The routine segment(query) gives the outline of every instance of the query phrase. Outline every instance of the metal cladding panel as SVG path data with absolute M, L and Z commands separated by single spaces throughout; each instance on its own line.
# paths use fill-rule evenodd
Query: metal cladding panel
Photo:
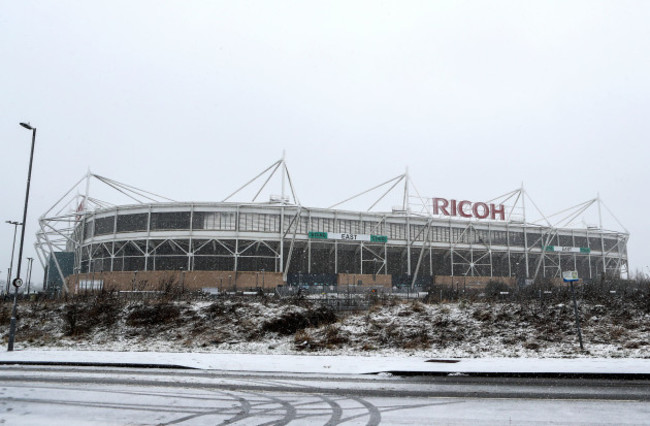
M 53 252 L 48 261 L 45 287 L 49 290 L 59 289 L 63 287 L 63 282 L 57 270 L 57 261 L 65 277 L 72 275 L 74 271 L 74 259 L 75 255 L 74 252 Z M 56 263 L 54 258 L 55 256 L 56 258 Z

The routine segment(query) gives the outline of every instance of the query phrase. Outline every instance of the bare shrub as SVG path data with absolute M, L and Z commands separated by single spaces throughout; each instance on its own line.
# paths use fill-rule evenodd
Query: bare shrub
M 404 349 L 422 349 L 426 348 L 431 345 L 431 341 L 426 327 L 420 326 L 406 335 L 402 340 L 401 345 Z
M 416 300 L 411 303 L 410 307 L 412 311 L 418 313 L 422 313 L 426 311 L 426 309 L 424 305 L 420 302 Z
M 336 322 L 336 317 L 332 308 L 323 305 L 315 309 L 310 309 L 302 311 L 294 311 L 286 313 L 279 317 L 266 322 L 262 326 L 262 332 L 274 332 L 283 335 L 290 335 L 295 333 L 308 327 L 316 327 Z
M 66 327 L 65 331 L 64 331 L 66 335 L 72 335 L 76 334 L 77 330 L 78 311 L 79 309 L 77 304 L 73 302 L 74 303 L 69 303 L 65 305 L 63 317 L 65 321 Z
M 623 327 L 619 326 L 613 326 L 609 331 L 609 336 L 611 340 L 615 341 L 619 341 L 623 338 L 627 336 L 627 332 L 626 331 Z
M 325 331 L 325 345 L 328 347 L 339 347 L 348 344 L 350 341 L 349 335 L 342 333 L 341 329 L 337 325 L 331 324 L 326 326 Z
M 478 308 L 473 311 L 472 316 L 475 319 L 484 322 L 490 322 L 493 320 L 492 313 L 489 309 L 482 308 Z
M 173 275 L 165 275 L 159 279 L 158 283 L 158 287 L 160 294 L 161 300 L 174 300 L 179 299 L 183 292 L 183 290 L 179 284 L 176 277 Z
M 240 301 L 232 301 L 220 299 L 216 301 L 205 307 L 200 312 L 209 319 L 214 319 L 223 317 L 228 316 L 238 316 L 238 310 L 241 308 L 246 308 L 246 304 Z
M 311 335 L 304 330 L 300 330 L 295 333 L 294 340 L 294 348 L 298 350 L 314 350 L 319 348 L 320 346 L 315 343 Z
M 93 295 L 73 296 L 65 305 L 62 313 L 65 326 L 64 333 L 69 336 L 86 334 L 100 327 L 110 327 L 117 321 L 122 305 L 121 301 L 111 293 L 103 292 Z
M 632 340 L 623 344 L 623 348 L 628 349 L 638 349 L 649 344 L 647 341 L 639 340 Z
M 132 306 L 131 311 L 126 319 L 126 324 L 130 326 L 152 326 L 165 325 L 176 321 L 180 315 L 180 309 L 175 305 L 168 303 L 158 303 L 151 305 L 140 305 Z
M 526 341 L 523 345 L 524 348 L 531 350 L 537 350 L 539 349 L 541 345 L 537 342 L 528 340 L 530 341 Z
M 9 322 L 11 317 L 11 305 L 9 304 L 4 304 L 0 305 L 0 323 L 4 324 Z

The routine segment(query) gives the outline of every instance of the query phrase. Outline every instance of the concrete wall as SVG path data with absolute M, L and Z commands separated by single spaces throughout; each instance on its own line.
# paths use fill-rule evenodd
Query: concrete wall
M 79 274 L 67 277 L 68 285 L 71 292 L 83 291 L 83 286 L 79 285 L 80 281 L 87 280 L 103 281 L 103 288 L 109 291 L 113 290 L 124 291 L 158 291 L 163 290 L 165 286 L 181 287 L 187 290 L 199 290 L 205 288 L 216 288 L 227 291 L 238 291 L 251 290 L 258 287 L 270 289 L 283 284 L 282 274 L 273 272 L 241 272 L 235 273 L 230 271 L 141 271 L 136 273 L 128 272 L 114 272 Z

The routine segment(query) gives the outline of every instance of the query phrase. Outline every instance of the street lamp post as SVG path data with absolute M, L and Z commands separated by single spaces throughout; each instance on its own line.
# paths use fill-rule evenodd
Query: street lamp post
M 13 267 L 14 254 L 15 248 L 17 228 L 20 224 L 21 226 L 23 224 L 17 221 L 5 221 L 5 223 L 9 224 L 14 225 L 14 231 L 11 256 L 10 265 L 7 278 L 6 290 L 6 294 L 9 295 L 10 291 L 10 286 Z
M 29 296 L 30 292 L 31 276 L 32 268 L 32 264 L 34 259 L 30 257 L 27 258 L 28 262 L 27 282 L 27 293 Z
M 14 289 L 14 299 L 10 324 L 8 346 L 8 351 L 13 351 L 16 325 L 16 311 L 18 287 L 23 284 L 20 277 L 24 242 L 25 232 L 25 226 L 27 214 L 31 177 L 34 150 L 36 134 L 36 128 L 33 127 L 28 123 L 21 122 L 20 125 L 25 128 L 32 131 L 32 139 L 26 187 L 26 191 L 21 232 L 21 236 L 19 248 L 18 261 L 16 277 L 13 281 Z

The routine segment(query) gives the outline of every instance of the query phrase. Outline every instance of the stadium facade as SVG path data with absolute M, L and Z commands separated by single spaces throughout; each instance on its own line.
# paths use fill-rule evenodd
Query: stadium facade
M 479 202 L 415 196 L 407 172 L 339 204 L 379 189 L 383 197 L 397 187 L 404 188 L 401 206 L 385 212 L 368 211 L 350 211 L 333 206 L 329 208 L 304 207 L 297 199 L 286 164 L 283 158 L 221 202 L 202 203 L 173 201 L 97 175 L 88 174 L 76 186 L 95 179 L 124 194 L 136 203 L 111 205 L 85 194 L 72 197 L 72 201 L 61 201 L 41 217 L 37 243 L 40 261 L 48 267 L 46 283 L 60 283 L 65 291 L 87 287 L 95 288 L 98 274 L 105 280 L 111 276 L 145 276 L 164 271 L 200 276 L 211 270 L 210 285 L 226 288 L 242 277 L 248 277 L 240 288 L 260 286 L 260 273 L 263 285 L 332 285 L 351 284 L 418 287 L 430 284 L 481 285 L 490 280 L 499 280 L 514 285 L 526 285 L 543 278 L 558 279 L 563 271 L 576 270 L 585 282 L 607 276 L 621 277 L 627 273 L 627 232 L 603 229 L 602 224 L 593 226 L 568 226 L 587 210 L 596 208 L 601 215 L 601 200 L 596 198 L 564 211 L 562 218 L 553 223 L 550 216 L 534 222 L 526 221 L 525 190 L 518 189 L 491 201 Z M 262 203 L 255 200 L 275 173 L 282 176 L 282 193 Z M 249 203 L 228 201 L 243 189 L 265 177 L 265 182 Z M 64 271 L 54 253 L 73 253 L 73 266 Z M 285 196 L 285 181 L 289 184 L 291 196 Z

